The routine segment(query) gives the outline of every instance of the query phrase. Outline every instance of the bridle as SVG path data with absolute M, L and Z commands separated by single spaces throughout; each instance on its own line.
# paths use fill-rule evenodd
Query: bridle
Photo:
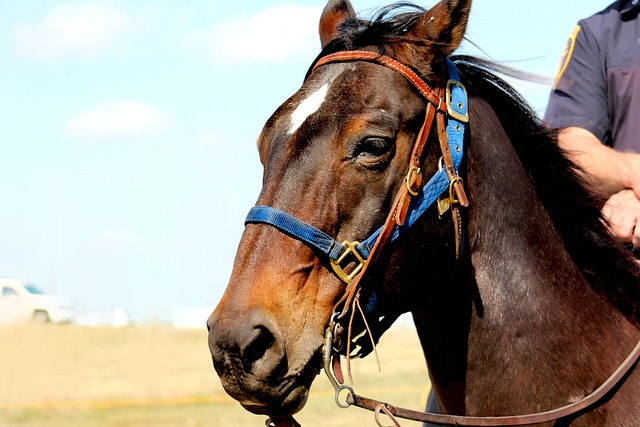
M 440 216 L 451 209 L 454 224 L 456 245 L 456 257 L 459 258 L 464 246 L 464 228 L 460 209 L 469 205 L 462 179 L 458 173 L 463 158 L 465 127 L 469 119 L 467 93 L 459 78 L 456 67 L 449 59 L 445 59 L 447 82 L 442 86 L 443 78 L 433 90 L 412 69 L 390 57 L 367 51 L 343 51 L 324 56 L 317 61 L 312 71 L 326 64 L 339 62 L 364 61 L 379 64 L 395 71 L 407 79 L 427 102 L 424 121 L 414 144 L 406 177 L 396 196 L 384 224 L 365 240 L 339 242 L 323 231 L 279 209 L 268 206 L 257 206 L 251 209 L 244 224 L 264 224 L 272 226 L 284 233 L 303 242 L 327 258 L 334 272 L 346 285 L 345 292 L 336 305 L 327 327 L 323 349 L 324 370 L 335 390 L 335 402 L 340 407 L 358 406 L 375 412 L 377 423 L 382 426 L 379 418 L 383 413 L 398 427 L 397 417 L 429 423 L 471 426 L 508 426 L 537 424 L 564 418 L 595 405 L 620 382 L 640 358 L 640 342 L 609 379 L 591 394 L 578 401 L 551 411 L 519 416 L 481 417 L 459 416 L 409 410 L 357 395 L 352 388 L 336 378 L 335 366 L 341 356 L 336 348 L 342 329 L 340 322 L 350 312 L 346 355 L 350 355 L 351 323 L 356 310 L 360 310 L 367 329 L 366 318 L 359 301 L 362 276 L 378 257 L 383 248 L 395 241 L 402 233 L 410 228 L 436 201 Z M 424 185 L 421 169 L 424 149 L 434 122 L 442 155 L 438 170 Z M 280 427 L 299 425 L 291 416 L 268 421 Z M 349 273 L 342 267 L 356 259 L 357 265 Z M 340 402 L 340 394 L 347 392 L 345 403 Z
M 281 210 L 268 206 L 257 206 L 252 208 L 245 220 L 245 224 L 260 223 L 270 225 L 310 246 L 328 258 L 336 275 L 348 285 L 378 255 L 373 247 L 392 243 L 405 231 L 409 229 L 440 196 L 448 189 L 447 198 L 440 201 L 441 206 L 460 204 L 467 207 L 468 203 L 458 171 L 463 157 L 463 138 L 468 117 L 466 88 L 459 82 L 457 71 L 451 61 L 446 60 L 451 78 L 447 83 L 445 96 L 438 95 L 412 69 L 389 57 L 366 51 L 344 51 L 325 56 L 316 63 L 314 70 L 323 65 L 335 62 L 358 61 L 367 61 L 382 64 L 396 71 L 408 79 L 425 99 L 429 101 L 424 121 L 413 148 L 405 181 L 398 194 L 385 224 L 363 241 L 345 241 L 341 243 L 317 228 Z M 442 166 L 423 187 L 421 168 L 422 155 L 436 112 L 442 120 L 441 146 L 442 150 Z M 359 264 L 347 274 L 343 265 L 352 260 L 351 255 Z M 444 113 L 449 116 L 449 124 L 444 128 Z

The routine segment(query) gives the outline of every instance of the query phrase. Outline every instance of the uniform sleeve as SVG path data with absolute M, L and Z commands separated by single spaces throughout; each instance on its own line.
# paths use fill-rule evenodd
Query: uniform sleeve
M 581 21 L 575 28 L 566 46 L 550 96 L 544 120 L 550 127 L 557 128 L 575 126 L 588 130 L 603 142 L 607 144 L 610 126 L 607 92 L 607 78 L 604 57 L 598 38 L 589 27 L 587 22 Z

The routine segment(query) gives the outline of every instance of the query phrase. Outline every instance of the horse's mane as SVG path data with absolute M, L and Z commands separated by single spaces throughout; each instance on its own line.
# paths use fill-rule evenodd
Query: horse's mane
M 410 2 L 398 2 L 382 8 L 375 12 L 371 21 L 356 18 L 347 20 L 341 29 L 339 37 L 333 41 L 336 45 L 341 45 L 348 49 L 371 45 L 376 45 L 380 46 L 390 43 L 409 40 L 415 43 L 423 44 L 427 42 L 422 39 L 408 37 L 407 34 L 427 10 Z
M 492 71 L 510 74 L 510 68 L 468 56 L 451 57 L 463 76 L 476 92 L 489 102 L 500 120 L 532 182 L 540 199 L 551 217 L 569 253 L 586 278 L 598 292 L 609 298 L 625 316 L 636 324 L 640 323 L 640 270 L 630 251 L 610 235 L 601 214 L 604 200 L 591 191 L 581 178 L 579 168 L 571 162 L 557 143 L 557 131 L 546 128 L 524 99 L 509 85 Z M 424 45 L 424 42 L 405 36 L 425 11 L 412 3 L 401 2 L 381 9 L 372 20 L 352 19 L 342 26 L 340 36 L 325 47 L 319 58 L 333 52 L 360 48 L 368 46 L 379 46 L 383 54 L 385 44 L 405 42 Z
M 425 40 L 412 37 L 407 35 L 426 10 L 410 2 L 399 2 L 382 8 L 375 12 L 371 20 L 357 18 L 350 18 L 339 28 L 340 32 L 339 36 L 327 44 L 308 70 L 305 80 L 309 77 L 317 61 L 321 58 L 335 52 L 347 50 L 353 50 L 367 46 L 377 46 L 381 54 L 385 53 L 385 45 L 403 42 L 407 42 L 415 44 L 426 44 Z

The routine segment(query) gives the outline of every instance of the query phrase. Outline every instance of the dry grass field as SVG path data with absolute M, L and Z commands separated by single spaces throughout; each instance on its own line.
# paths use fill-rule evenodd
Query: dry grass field
M 91 329 L 72 326 L 23 325 L 0 328 L 0 426 L 13 427 L 130 427 L 182 426 L 235 427 L 264 426 L 264 418 L 247 413 L 224 393 L 212 367 L 204 330 L 178 330 L 167 327 L 141 327 L 118 329 Z M 418 409 L 424 406 L 428 384 L 426 370 L 414 330 L 391 330 L 382 338 L 379 350 L 383 371 L 379 374 L 373 357 L 354 361 L 355 390 L 360 394 L 389 401 L 396 405 Z M 331 426 L 376 425 L 372 415 L 358 408 L 340 409 L 334 404 L 332 389 L 323 374 L 316 379 L 307 407 L 296 417 L 303 426 Z M 417 423 L 402 421 L 402 426 L 417 426 Z

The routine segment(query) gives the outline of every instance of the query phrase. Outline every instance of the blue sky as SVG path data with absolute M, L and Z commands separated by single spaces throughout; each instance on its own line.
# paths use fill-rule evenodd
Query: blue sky
M 307 67 L 320 50 L 316 26 L 325 1 L 243 1 L 96 0 L 76 1 L 32 0 L 5 4 L 0 22 L 0 277 L 24 277 L 44 289 L 70 297 L 81 311 L 105 311 L 122 306 L 137 320 L 168 319 L 175 306 L 215 306 L 226 286 L 247 210 L 254 204 L 260 189 L 261 169 L 254 140 L 271 113 L 299 87 Z M 466 43 L 460 51 L 507 62 L 520 69 L 553 77 L 566 39 L 577 20 L 603 9 L 610 1 L 475 0 L 467 35 L 483 52 Z M 517 86 L 540 112 L 545 106 L 549 88 L 526 82 Z M 356 11 L 364 11 L 388 4 L 379 0 L 353 0 Z

